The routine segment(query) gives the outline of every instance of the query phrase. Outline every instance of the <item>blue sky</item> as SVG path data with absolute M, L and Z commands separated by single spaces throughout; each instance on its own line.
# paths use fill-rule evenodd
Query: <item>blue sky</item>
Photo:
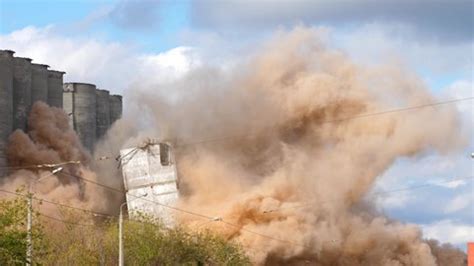
M 205 1 L 200 5 L 196 4 L 189 0 L 169 1 L 155 1 L 151 0 L 123 1 L 62 0 L 58 1 L 30 0 L 1 0 L 0 9 L 2 15 L 0 27 L 0 33 L 5 34 L 30 26 L 41 28 L 50 25 L 55 25 L 57 31 L 66 36 L 80 36 L 89 37 L 111 42 L 122 42 L 136 47 L 141 52 L 157 53 L 165 51 L 177 46 L 193 44 L 192 40 L 182 38 L 183 32 L 206 32 L 213 31 L 217 32 L 226 38 L 251 39 L 277 26 L 286 26 L 295 23 L 303 23 L 307 25 L 313 25 L 334 26 L 344 32 L 358 27 L 366 21 L 355 18 L 340 22 L 324 17 L 319 22 L 317 16 L 313 19 L 296 7 L 294 12 L 302 12 L 301 18 L 296 14 L 285 15 L 279 22 L 278 11 L 272 16 L 271 11 L 268 24 L 259 21 L 257 16 L 249 16 L 242 20 L 237 16 L 243 12 L 249 12 L 249 10 L 263 8 L 261 5 L 240 5 L 244 8 L 237 8 L 233 19 L 232 1 L 221 1 L 221 4 L 209 4 L 213 1 Z M 466 70 L 452 68 L 443 70 L 442 76 L 432 70 L 430 66 L 421 61 L 414 67 L 419 74 L 426 78 L 427 83 L 435 90 L 441 89 L 466 74 Z M 436 33 L 424 34 L 438 42 L 446 35 L 447 30 Z M 221 9 L 226 10 L 228 18 L 222 22 L 216 13 Z M 257 21 L 260 26 L 258 32 L 247 25 L 247 21 Z M 141 17 L 135 25 L 128 18 L 136 13 L 137 17 Z M 392 23 L 396 18 L 386 18 L 382 17 L 381 21 Z M 471 34 L 462 31 L 458 33 L 469 39 Z M 130 7 L 144 5 L 143 9 L 134 10 Z M 204 8 L 211 5 L 210 11 L 199 13 Z M 368 16 L 367 22 L 377 21 Z M 242 23 L 242 27 L 235 27 L 237 23 Z M 336 18 L 345 14 L 335 14 Z M 420 34 L 416 30 L 410 33 Z M 413 18 L 405 18 L 407 22 Z M 413 13 L 414 17 L 421 15 Z M 472 29 L 468 27 L 467 32 Z
M 0 3 L 2 18 L 0 32 L 4 34 L 29 26 L 44 27 L 50 25 L 57 25 L 65 36 L 78 34 L 103 38 L 109 41 L 124 41 L 133 43 L 145 51 L 152 52 L 157 52 L 166 50 L 176 46 L 176 33 L 189 26 L 189 1 L 185 0 L 177 1 L 163 1 L 159 6 L 151 4 L 149 10 L 154 20 L 159 25 L 153 28 L 139 29 L 122 25 L 114 19 L 113 9 L 117 7 L 117 1 L 68 0 L 60 1 L 45 1 L 41 0 L 35 1 L 21 0 L 17 1 L 5 0 Z
M 323 27 L 330 32 L 329 42 L 343 50 L 358 62 L 366 64 L 376 63 L 391 55 L 418 74 L 439 99 L 472 96 L 473 56 L 472 1 L 439 1 L 440 5 L 429 5 L 427 1 L 407 1 L 400 4 L 391 0 L 385 0 L 384 5 L 373 5 L 373 1 L 362 1 L 358 4 L 334 1 L 333 5 L 318 6 L 319 1 L 303 1 L 293 4 L 281 0 L 269 6 L 266 1 L 250 4 L 232 0 L 219 2 L 182 0 L 178 1 L 50 1 L 0 0 L 0 48 L 14 49 L 18 55 L 31 57 L 38 61 L 44 61 L 56 68 L 67 71 L 66 80 L 90 81 L 118 93 L 125 93 L 136 75 L 151 77 L 154 81 L 178 75 L 203 61 L 217 62 L 236 51 L 246 51 L 247 47 L 264 39 L 276 29 L 302 25 Z M 455 230 L 456 226 L 470 229 L 474 235 L 474 210 L 462 205 L 462 200 L 474 205 L 474 185 L 471 181 L 457 187 L 436 186 L 411 192 L 396 194 L 379 202 L 383 211 L 394 217 L 407 221 L 429 226 L 429 230 L 439 233 L 435 226 L 440 225 L 441 230 Z M 377 185 L 378 190 L 423 183 L 430 179 L 459 177 L 473 174 L 473 163 L 466 154 L 474 149 L 472 139 L 458 154 L 450 155 L 429 154 L 420 158 L 400 160 L 386 172 Z M 465 103 L 458 107 L 466 127 L 466 134 L 472 134 L 473 109 L 471 103 Z M 137 73 L 132 73 L 127 65 L 144 67 Z M 393 198 L 406 200 L 400 205 L 391 204 Z M 238 53 L 228 58 L 238 57 Z M 464 198 L 456 201 L 457 196 Z M 462 241 L 457 244 L 462 248 Z M 443 209 L 440 205 L 449 206 Z

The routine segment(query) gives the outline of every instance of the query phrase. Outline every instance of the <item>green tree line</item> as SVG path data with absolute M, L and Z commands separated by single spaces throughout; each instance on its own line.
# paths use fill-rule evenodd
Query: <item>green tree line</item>
M 142 215 L 134 220 L 125 219 L 123 228 L 124 250 L 125 265 L 250 265 L 250 261 L 240 245 L 208 231 L 202 232 L 194 232 L 185 228 L 177 227 L 171 229 L 164 227 L 158 220 Z M 61 214 L 61 220 L 55 220 L 44 216 L 37 212 L 33 213 L 32 243 L 33 243 L 32 265 L 118 265 L 118 228 L 117 219 L 96 217 L 91 219 L 91 213 L 84 213 L 63 208 L 58 210 Z M 24 265 L 27 261 L 26 253 L 27 245 L 26 217 L 27 213 L 27 203 L 25 197 L 18 197 L 13 199 L 0 200 L 0 265 Z

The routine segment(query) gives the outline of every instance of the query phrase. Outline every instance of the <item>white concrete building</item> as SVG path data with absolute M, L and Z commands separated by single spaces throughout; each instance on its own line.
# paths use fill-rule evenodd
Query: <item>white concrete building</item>
M 120 151 L 120 157 L 128 210 L 131 216 L 139 212 L 162 219 L 165 225 L 169 226 L 173 226 L 173 218 L 174 210 L 165 206 L 174 206 L 178 200 L 177 173 L 176 165 L 170 144 L 147 141 L 143 146 L 126 149 Z

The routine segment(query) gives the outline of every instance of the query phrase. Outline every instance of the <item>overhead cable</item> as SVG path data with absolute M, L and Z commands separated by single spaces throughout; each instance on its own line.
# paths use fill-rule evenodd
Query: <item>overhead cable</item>
M 340 122 L 356 119 L 364 118 L 395 113 L 401 112 L 410 111 L 423 108 L 451 104 L 464 101 L 473 100 L 474 97 L 466 97 L 464 98 L 460 98 L 449 100 L 436 102 L 425 104 L 400 108 L 381 111 L 377 112 L 360 114 L 361 115 L 350 116 L 342 118 L 325 120 L 319 122 L 320 124 L 324 124 Z M 183 147 L 202 144 L 214 142 L 224 142 L 229 140 L 250 137 L 255 136 L 255 134 L 241 134 L 243 135 L 226 136 L 200 140 L 192 142 L 184 143 L 175 145 L 175 147 Z M 273 129 L 278 126 L 269 126 L 268 129 Z

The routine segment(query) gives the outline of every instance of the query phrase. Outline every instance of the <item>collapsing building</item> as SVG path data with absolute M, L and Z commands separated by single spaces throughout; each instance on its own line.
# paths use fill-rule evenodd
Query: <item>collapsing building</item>
M 149 141 L 138 147 L 126 149 L 120 151 L 120 161 L 122 169 L 122 174 L 124 182 L 124 187 L 126 191 L 126 200 L 129 212 L 132 216 L 137 213 L 148 215 L 158 218 L 167 226 L 173 226 L 173 207 L 176 203 L 178 199 L 178 179 L 176 165 L 171 147 L 168 143 L 161 143 L 154 141 Z
M 62 83 L 65 72 L 48 69 L 48 65 L 32 63 L 32 59 L 14 56 L 14 52 L 10 50 L 0 50 L 0 176 L 4 175 L 3 169 L 7 166 L 4 153 L 9 136 L 15 129 L 20 129 L 26 132 L 28 116 L 32 106 L 36 101 L 41 101 L 51 106 L 64 109 L 69 116 L 71 125 L 76 131 L 82 143 L 91 152 L 97 140 L 101 138 L 114 122 L 122 116 L 122 97 L 118 95 L 109 95 L 109 91 L 96 89 L 96 85 L 83 83 Z

